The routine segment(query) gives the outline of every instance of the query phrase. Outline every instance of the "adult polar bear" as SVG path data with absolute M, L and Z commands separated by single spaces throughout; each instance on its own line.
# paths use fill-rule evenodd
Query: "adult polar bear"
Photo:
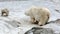
M 46 24 L 46 22 L 47 24 L 50 16 L 50 12 L 49 9 L 44 7 L 40 7 L 32 6 L 31 8 L 27 9 L 25 13 L 26 15 L 31 17 L 31 22 L 34 23 L 37 21 L 38 21 L 38 25 L 40 25 L 41 26 Z

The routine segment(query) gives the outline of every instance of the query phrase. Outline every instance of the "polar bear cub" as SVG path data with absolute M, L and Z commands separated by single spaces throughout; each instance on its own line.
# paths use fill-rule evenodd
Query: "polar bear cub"
M 46 22 L 47 24 L 50 16 L 50 12 L 48 8 L 42 7 L 38 7 L 34 6 L 26 10 L 25 15 L 26 13 L 26 15 L 31 17 L 31 22 L 34 23 L 37 21 L 38 21 L 38 25 L 42 25 L 41 26 L 46 24 Z
M 8 16 L 9 12 L 10 11 L 6 8 L 5 8 L 1 10 L 1 16 Z

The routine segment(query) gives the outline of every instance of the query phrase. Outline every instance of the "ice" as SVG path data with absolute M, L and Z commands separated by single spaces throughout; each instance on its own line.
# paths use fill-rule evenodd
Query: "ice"
M 4 17 L 0 16 L 0 29 L 0 34 L 24 34 L 25 32 L 33 27 L 38 27 L 36 26 L 41 27 L 35 24 L 31 24 L 29 20 L 30 20 L 30 17 L 25 15 L 26 14 L 24 14 L 26 9 L 34 5 L 36 6 L 40 6 L 50 8 L 48 9 L 52 12 L 51 13 L 50 17 L 49 22 L 52 21 L 56 21 L 54 20 L 60 19 L 60 12 L 59 14 L 56 10 L 55 12 L 55 9 L 60 9 L 59 5 L 60 7 L 60 3 L 58 2 L 57 4 L 50 1 L 46 1 L 42 0 L 43 1 L 16 1 L 4 2 L 0 2 L 0 9 L 1 10 L 2 9 L 5 8 L 7 8 L 9 11 L 9 16 L 8 17 Z M 57 25 L 57 24 L 51 23 L 53 24 L 49 24 L 42 27 L 44 27 L 48 28 L 46 27 L 50 28 L 51 27 L 54 31 L 59 33 L 60 31 L 60 26 Z M 1 16 L 1 11 L 0 10 L 0 12 L 0 14 Z M 19 24 L 20 22 L 22 24 Z M 16 26 L 20 25 L 19 26 L 19 27 Z M 18 21 L 19 23 L 17 23 Z M 58 1 L 59 0 L 57 0 L 57 1 Z M 56 5 L 57 5 L 57 6 L 56 7 Z M 14 21 L 14 22 L 13 23 L 13 21 Z

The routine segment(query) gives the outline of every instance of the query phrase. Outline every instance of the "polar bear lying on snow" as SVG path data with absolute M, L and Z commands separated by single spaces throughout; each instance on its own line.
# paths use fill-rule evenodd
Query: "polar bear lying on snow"
M 38 7 L 34 6 L 28 9 L 27 10 L 25 13 L 26 15 L 31 17 L 31 22 L 34 23 L 37 21 L 38 21 L 38 25 L 42 26 L 46 24 L 46 22 L 47 24 L 50 16 L 50 12 L 48 8 L 42 7 Z

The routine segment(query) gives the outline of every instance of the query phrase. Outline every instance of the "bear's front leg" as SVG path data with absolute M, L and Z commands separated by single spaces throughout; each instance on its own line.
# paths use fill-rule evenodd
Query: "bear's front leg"
M 36 22 L 35 18 L 31 18 L 31 22 L 34 24 Z
M 41 26 L 45 25 L 45 23 L 41 22 L 39 22 L 38 25 Z
M 38 24 L 39 26 L 43 26 L 42 22 L 39 22 Z
M 43 16 L 45 17 L 41 17 L 39 22 L 38 25 L 42 26 L 46 24 L 47 21 L 48 23 L 48 18 L 49 20 L 48 16 Z

